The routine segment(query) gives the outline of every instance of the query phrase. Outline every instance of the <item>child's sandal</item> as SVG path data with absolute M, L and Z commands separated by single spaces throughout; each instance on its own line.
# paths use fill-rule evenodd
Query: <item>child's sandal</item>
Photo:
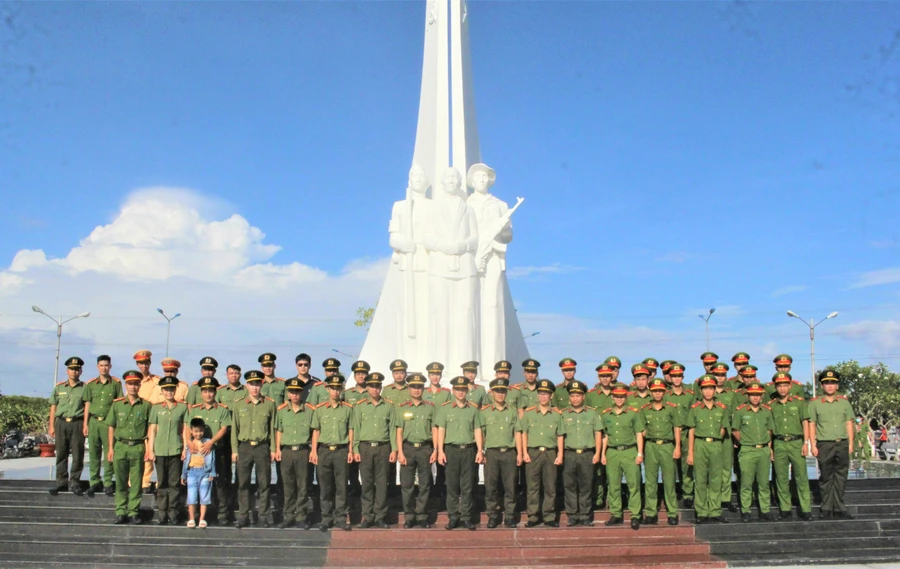
M 187 527 L 190 528 L 195 528 L 196 526 L 196 522 L 192 519 L 187 522 Z
M 207 522 L 204 520 L 200 520 L 198 527 L 202 529 L 207 527 Z

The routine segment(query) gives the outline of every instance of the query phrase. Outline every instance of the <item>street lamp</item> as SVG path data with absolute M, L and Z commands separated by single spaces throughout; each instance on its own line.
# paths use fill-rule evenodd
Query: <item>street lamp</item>
M 535 332 L 531 334 L 524 337 L 525 341 L 526 340 L 530 338 L 540 334 L 540 332 Z
M 166 356 L 168 358 L 171 323 L 174 319 L 178 318 L 181 314 L 177 313 L 173 316 L 171 318 L 164 313 L 163 309 L 157 307 L 157 311 L 167 320 L 167 329 L 166 352 Z
M 811 372 L 812 394 L 814 399 L 816 395 L 816 382 L 815 371 L 816 373 L 815 361 L 814 342 L 815 338 L 814 331 L 817 326 L 826 320 L 834 318 L 838 315 L 837 310 L 831 313 L 817 323 L 816 324 L 812 318 L 808 323 L 795 312 L 788 310 L 787 313 L 788 317 L 796 318 L 808 326 L 810 331 L 811 353 Z
M 61 316 L 58 318 L 54 318 L 41 309 L 41 308 L 33 304 L 32 310 L 37 313 L 42 314 L 46 316 L 56 323 L 57 327 L 57 340 L 55 366 L 54 370 L 53 383 L 55 385 L 58 378 L 58 369 L 60 354 L 60 346 L 62 329 L 63 325 L 73 320 L 80 318 L 86 318 L 90 316 L 90 312 L 85 312 L 83 313 L 63 321 Z
M 710 349 L 709 338 L 709 327 L 708 323 L 716 308 L 710 308 L 707 315 L 700 314 L 698 317 L 705 321 L 706 333 L 706 343 L 707 351 L 711 350 Z
M 354 358 L 356 357 L 352 355 L 342 351 L 332 348 L 332 351 L 339 354 L 352 358 Z

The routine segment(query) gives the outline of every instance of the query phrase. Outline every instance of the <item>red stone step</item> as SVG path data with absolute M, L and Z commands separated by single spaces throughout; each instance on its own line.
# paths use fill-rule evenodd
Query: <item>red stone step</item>
M 722 569 L 727 567 L 727 562 L 705 555 L 669 555 L 662 557 L 641 555 L 635 556 L 575 557 L 556 559 L 523 559 L 517 556 L 511 555 L 502 561 L 494 559 L 482 560 L 463 560 L 447 559 L 437 556 L 428 561 L 410 565 L 396 564 L 358 563 L 348 564 L 334 563 L 330 557 L 325 566 L 330 569 L 355 569 L 361 567 L 368 569 L 394 569 L 399 566 L 414 566 L 420 569 L 434 569 L 450 567 L 457 569 L 482 569 L 486 567 L 493 569 L 529 569 L 537 567 L 545 567 L 549 569 L 586 569 L 594 567 L 602 567 L 608 569 Z
M 446 511 L 441 511 L 436 514 L 435 520 L 435 511 L 430 513 L 428 519 L 437 527 L 443 527 L 448 521 L 448 517 Z M 604 522 L 609 519 L 610 515 L 608 509 L 593 511 L 593 518 L 595 526 Z M 526 514 L 522 512 L 515 517 L 519 523 L 519 527 L 523 527 L 528 518 Z M 564 512 L 558 513 L 558 520 L 561 526 L 565 526 L 569 516 Z M 487 522 L 489 517 L 485 512 L 481 512 L 478 516 L 479 522 L 483 527 Z M 658 513 L 659 523 L 665 525 L 668 519 L 665 512 Z M 405 515 L 401 512 L 397 514 L 397 524 L 402 526 L 405 521 Z M 630 514 L 625 511 L 624 516 L 626 523 L 630 521 Z M 683 520 L 681 524 L 687 524 Z M 350 517 L 355 520 L 355 517 Z

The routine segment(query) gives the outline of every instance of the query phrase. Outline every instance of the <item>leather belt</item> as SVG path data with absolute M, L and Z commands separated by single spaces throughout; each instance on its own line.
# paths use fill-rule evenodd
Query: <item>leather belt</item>
M 346 448 L 347 444 L 345 443 L 343 444 L 330 445 L 326 444 L 319 444 L 319 449 L 326 449 L 330 451 L 334 451 L 340 449 Z
M 721 442 L 723 438 L 709 437 L 704 437 L 706 438 L 701 437 L 699 440 L 707 442 Z
M 634 444 L 630 444 L 632 445 L 627 445 L 609 446 L 607 450 L 611 450 L 622 451 L 631 449 L 636 447 L 638 445 Z
M 445 445 L 456 449 L 463 450 L 476 447 L 474 443 L 470 443 L 468 444 L 455 444 Z
M 117 441 L 122 443 L 128 446 L 136 446 L 145 442 L 143 439 L 137 440 L 117 439 Z
M 578 449 L 567 447 L 566 448 L 567 451 L 571 451 L 577 454 L 591 453 L 595 452 L 595 447 Z
M 530 451 L 534 450 L 535 451 L 543 452 L 551 450 L 555 450 L 555 447 L 549 447 L 541 446 L 539 447 L 529 447 L 528 450 Z
M 410 442 L 408 441 L 404 441 L 404 445 L 408 445 L 414 447 L 412 448 L 432 447 L 433 443 L 429 441 L 425 442 L 417 443 Z
M 96 415 L 90 415 L 91 420 L 92 419 L 95 419 L 102 422 L 103 421 L 106 419 L 102 416 Z
M 365 446 L 372 447 L 378 447 L 389 444 L 389 442 L 387 441 L 360 441 L 360 444 Z
M 248 444 L 251 446 L 257 446 L 263 444 L 268 444 L 268 440 L 248 440 L 244 441 L 239 441 L 239 444 L 244 443 Z
M 310 450 L 310 444 L 301 444 L 299 445 L 282 445 L 282 450 L 290 450 L 294 451 L 305 450 Z
M 83 417 L 59 417 L 59 419 L 61 419 L 68 423 L 70 423 L 74 421 L 79 421 L 83 420 Z
M 493 447 L 486 449 L 500 452 L 501 453 L 505 453 L 512 449 L 512 447 Z
M 659 445 L 668 444 L 673 444 L 675 440 L 665 439 L 648 439 L 647 438 L 648 442 Z
M 745 445 L 742 445 L 742 447 L 754 448 L 759 449 L 768 447 L 768 445 L 766 444 L 749 444 Z
M 773 438 L 780 441 L 789 442 L 795 440 L 800 440 L 803 438 L 802 435 L 774 435 Z

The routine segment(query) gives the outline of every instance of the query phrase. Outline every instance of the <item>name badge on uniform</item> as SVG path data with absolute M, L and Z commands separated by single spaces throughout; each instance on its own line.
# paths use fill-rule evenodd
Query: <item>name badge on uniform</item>
M 403 414 L 403 418 L 406 420 L 409 420 L 413 418 L 414 417 L 414 413 L 410 412 L 407 412 Z

